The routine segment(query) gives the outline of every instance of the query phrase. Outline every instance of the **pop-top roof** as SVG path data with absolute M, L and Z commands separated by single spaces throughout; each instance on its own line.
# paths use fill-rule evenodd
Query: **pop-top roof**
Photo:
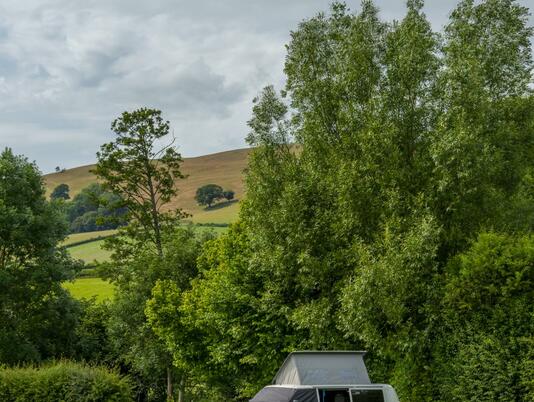
M 314 352 L 293 352 L 286 359 L 273 380 L 273 384 L 280 385 L 335 385 L 358 384 L 370 384 L 370 380 L 363 359 L 365 352 L 361 351 L 330 351 L 326 352 L 312 351 Z

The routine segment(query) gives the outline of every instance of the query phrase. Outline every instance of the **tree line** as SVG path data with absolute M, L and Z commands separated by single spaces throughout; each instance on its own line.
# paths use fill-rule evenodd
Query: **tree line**
M 64 211 L 67 220 L 69 233 L 76 233 L 115 229 L 127 223 L 125 219 L 126 209 L 121 196 L 105 189 L 103 185 L 99 183 L 92 183 L 83 189 L 70 200 L 70 189 L 67 184 L 61 183 L 53 189 L 50 195 L 51 200 L 59 203 Z
M 157 110 L 144 108 L 123 114 L 111 124 L 116 140 L 102 146 L 95 171 L 106 189 L 122 198 L 128 224 L 106 242 L 113 259 L 99 268 L 117 287 L 111 303 L 75 302 L 59 285 L 79 268 L 56 243 L 66 234 L 55 204 L 46 202 L 40 177 L 34 165 L 6 150 L 0 158 L 1 274 L 0 315 L 9 325 L 0 329 L 0 362 L 8 365 L 60 356 L 118 367 L 132 379 L 138 400 L 246 401 L 270 380 L 289 351 L 301 349 L 365 349 L 372 381 L 394 384 L 402 401 L 529 401 L 534 397 L 534 239 L 531 232 L 534 224 L 534 99 L 531 88 L 532 61 L 527 9 L 512 0 L 459 1 L 442 33 L 434 32 L 422 11 L 422 0 L 407 0 L 407 14 L 400 22 L 383 22 L 373 2 L 364 0 L 360 12 L 352 13 L 343 3 L 332 3 L 331 10 L 304 21 L 292 32 L 285 63 L 286 87 L 279 93 L 270 85 L 254 100 L 247 141 L 253 147 L 245 177 L 247 195 L 242 204 L 238 222 L 218 238 L 179 227 L 184 211 L 163 208 L 177 192 L 173 182 L 181 177 L 180 156 L 172 145 L 156 147 L 169 134 L 169 125 Z

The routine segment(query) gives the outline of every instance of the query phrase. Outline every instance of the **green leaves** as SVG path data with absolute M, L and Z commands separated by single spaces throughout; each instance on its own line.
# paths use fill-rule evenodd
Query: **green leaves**
M 166 341 L 177 350 L 185 349 L 184 333 L 198 338 L 181 362 L 198 368 L 197 373 L 211 372 L 203 380 L 216 386 L 227 399 L 249 396 L 270 378 L 288 350 L 312 348 L 323 349 L 368 348 L 371 373 L 375 381 L 393 382 L 405 401 L 458 400 L 508 399 L 507 384 L 513 386 L 516 397 L 526 395 L 518 384 L 529 376 L 530 358 L 520 359 L 525 372 L 502 360 L 527 353 L 529 342 L 518 341 L 517 334 L 528 334 L 533 313 L 523 299 L 532 286 L 527 271 L 529 258 L 510 245 L 507 235 L 482 235 L 477 246 L 470 247 L 480 233 L 495 231 L 500 233 L 531 232 L 534 221 L 532 182 L 534 119 L 531 94 L 528 85 L 532 64 L 525 9 L 510 0 L 462 1 L 453 12 L 443 36 L 432 31 L 420 0 L 408 0 L 406 16 L 400 22 L 382 23 L 372 1 L 362 1 L 361 12 L 352 15 L 344 4 L 334 3 L 329 14 L 322 13 L 301 23 L 291 35 L 285 66 L 286 87 L 279 96 L 273 87 L 266 87 L 255 101 L 247 141 L 253 146 L 246 177 L 247 197 L 242 206 L 239 223 L 227 235 L 206 246 L 200 258 L 201 275 L 185 293 L 160 282 L 151 307 L 163 317 L 158 326 Z M 484 379 L 466 391 L 479 369 Z M 173 314 L 183 326 L 170 324 Z M 461 377 L 464 391 L 453 382 Z M 495 377 L 494 388 L 483 385 Z M 480 352 L 482 367 L 475 359 Z
M 174 139 L 165 146 L 158 148 L 159 141 L 169 134 L 169 122 L 163 120 L 159 110 L 143 108 L 130 112 L 125 112 L 111 124 L 116 136 L 115 141 L 103 145 L 97 154 L 98 162 L 94 172 L 103 181 L 106 188 L 122 197 L 130 219 L 134 224 L 127 233 L 140 241 L 149 240 L 161 251 L 161 233 L 165 226 L 171 225 L 184 215 L 179 208 L 171 211 L 163 209 L 178 192 L 174 181 L 184 177 L 180 171 L 181 157 L 173 145 Z
M 443 321 L 440 330 L 443 334 L 436 346 L 435 371 L 442 394 L 451 396 L 452 400 L 528 400 L 532 392 L 532 386 L 527 379 L 532 376 L 533 358 L 532 334 L 534 329 L 534 310 L 531 302 L 534 297 L 534 241 L 532 235 L 482 233 L 467 250 L 449 261 L 441 308 Z

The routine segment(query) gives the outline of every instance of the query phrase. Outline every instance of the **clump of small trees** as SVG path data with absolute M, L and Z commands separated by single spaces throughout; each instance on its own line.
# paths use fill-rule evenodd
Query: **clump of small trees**
M 199 205 L 204 205 L 209 208 L 215 203 L 219 201 L 224 199 L 228 201 L 233 200 L 235 196 L 235 192 L 231 190 L 224 190 L 221 186 L 214 184 L 207 184 L 197 189 L 195 199 Z
M 125 217 L 127 210 L 122 197 L 112 192 L 105 190 L 102 184 L 97 183 L 93 183 L 83 189 L 71 199 L 69 192 L 70 190 L 67 184 L 62 183 L 55 187 L 50 196 L 50 200 L 55 201 L 64 200 L 64 210 L 69 228 L 69 233 L 76 233 L 102 230 L 115 229 L 126 224 Z

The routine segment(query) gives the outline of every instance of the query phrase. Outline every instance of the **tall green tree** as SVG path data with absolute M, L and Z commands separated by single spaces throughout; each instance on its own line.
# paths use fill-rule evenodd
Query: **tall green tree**
M 329 14 L 321 14 L 301 23 L 291 35 L 285 67 L 287 83 L 281 98 L 270 86 L 255 100 L 248 139 L 253 148 L 246 177 L 247 197 L 242 206 L 239 227 L 207 246 L 200 260 L 203 268 L 192 289 L 175 298 L 164 288 L 157 289 L 162 314 L 172 310 L 172 300 L 182 306 L 174 310 L 204 338 L 203 362 L 231 386 L 226 397 L 236 399 L 249 397 L 273 374 L 289 349 L 367 348 L 370 352 L 368 360 L 373 380 L 393 383 L 406 401 L 447 400 L 437 362 L 443 357 L 434 347 L 446 328 L 442 305 L 446 293 L 449 262 L 468 248 L 480 233 L 493 230 L 505 233 L 532 230 L 533 99 L 527 85 L 532 67 L 526 9 L 511 0 L 462 1 L 452 13 L 443 37 L 433 32 L 424 14 L 422 0 L 408 0 L 406 16 L 399 22 L 383 23 L 372 1 L 363 1 L 360 13 L 352 14 L 344 4 L 334 3 Z M 472 345 L 465 349 L 465 359 L 456 361 L 455 373 L 472 364 L 477 348 Z M 175 330 L 166 332 L 165 338 L 181 342 Z M 527 310 L 517 310 L 524 321 L 532 320 Z M 487 355 L 497 343 L 479 350 Z
M 132 277 L 131 273 L 140 263 L 151 273 L 152 266 L 159 267 L 166 259 L 163 241 L 166 232 L 172 231 L 179 220 L 184 215 L 179 209 L 165 210 L 174 195 L 178 194 L 175 181 L 184 177 L 180 171 L 181 158 L 174 145 L 174 138 L 165 146 L 159 146 L 169 134 L 169 122 L 162 119 L 160 110 L 143 108 L 130 112 L 124 112 L 120 117 L 113 121 L 111 127 L 116 136 L 114 141 L 103 145 L 97 155 L 98 161 L 94 172 L 107 189 L 122 197 L 123 201 L 120 206 L 126 208 L 129 224 L 120 230 L 120 235 L 108 241 L 108 247 L 113 250 L 112 262 L 108 267 L 108 275 L 118 286 L 114 318 L 124 326 L 132 336 L 122 337 L 121 331 L 117 332 L 117 338 L 126 361 L 142 372 L 147 372 L 145 363 L 150 361 L 155 373 L 160 373 L 165 366 L 167 387 L 167 399 L 172 400 L 174 393 L 173 386 L 175 373 L 172 367 L 172 358 L 147 326 L 143 303 L 148 299 L 150 292 L 139 292 L 135 285 L 143 286 L 148 285 L 138 282 L 127 283 L 121 280 L 125 276 Z M 143 333 L 142 337 L 133 336 L 136 332 Z M 150 344 L 150 347 L 143 348 L 143 343 Z M 179 401 L 183 392 L 179 387 Z M 151 255 L 150 246 L 155 251 Z
M 5 149 L 0 155 L 0 322 L 0 363 L 11 364 L 34 361 L 72 354 L 76 340 L 74 329 L 78 318 L 79 306 L 61 286 L 61 282 L 72 278 L 79 267 L 58 244 L 66 235 L 66 224 L 58 205 L 47 202 L 42 178 L 36 166 L 23 157 L 14 155 L 10 149 Z
M 177 289 L 184 290 L 189 288 L 191 279 L 197 275 L 196 259 L 200 253 L 201 245 L 207 239 L 202 235 L 195 235 L 193 229 L 177 227 L 173 230 L 165 230 L 162 239 L 163 258 L 159 257 L 157 250 L 151 244 L 139 245 L 137 250 L 122 261 L 121 266 L 114 266 L 109 274 L 117 289 L 110 311 L 110 318 L 108 322 L 107 329 L 113 349 L 122 361 L 133 368 L 133 377 L 137 379 L 139 397 L 157 401 L 165 399 L 165 392 L 168 400 L 173 397 L 174 391 L 168 389 L 168 381 L 180 380 L 177 387 L 179 399 L 184 397 L 187 368 L 178 363 L 162 339 L 154 330 L 145 313 L 146 303 L 151 299 L 153 287 L 159 282 L 172 283 Z M 188 342 L 195 342 L 192 337 Z

